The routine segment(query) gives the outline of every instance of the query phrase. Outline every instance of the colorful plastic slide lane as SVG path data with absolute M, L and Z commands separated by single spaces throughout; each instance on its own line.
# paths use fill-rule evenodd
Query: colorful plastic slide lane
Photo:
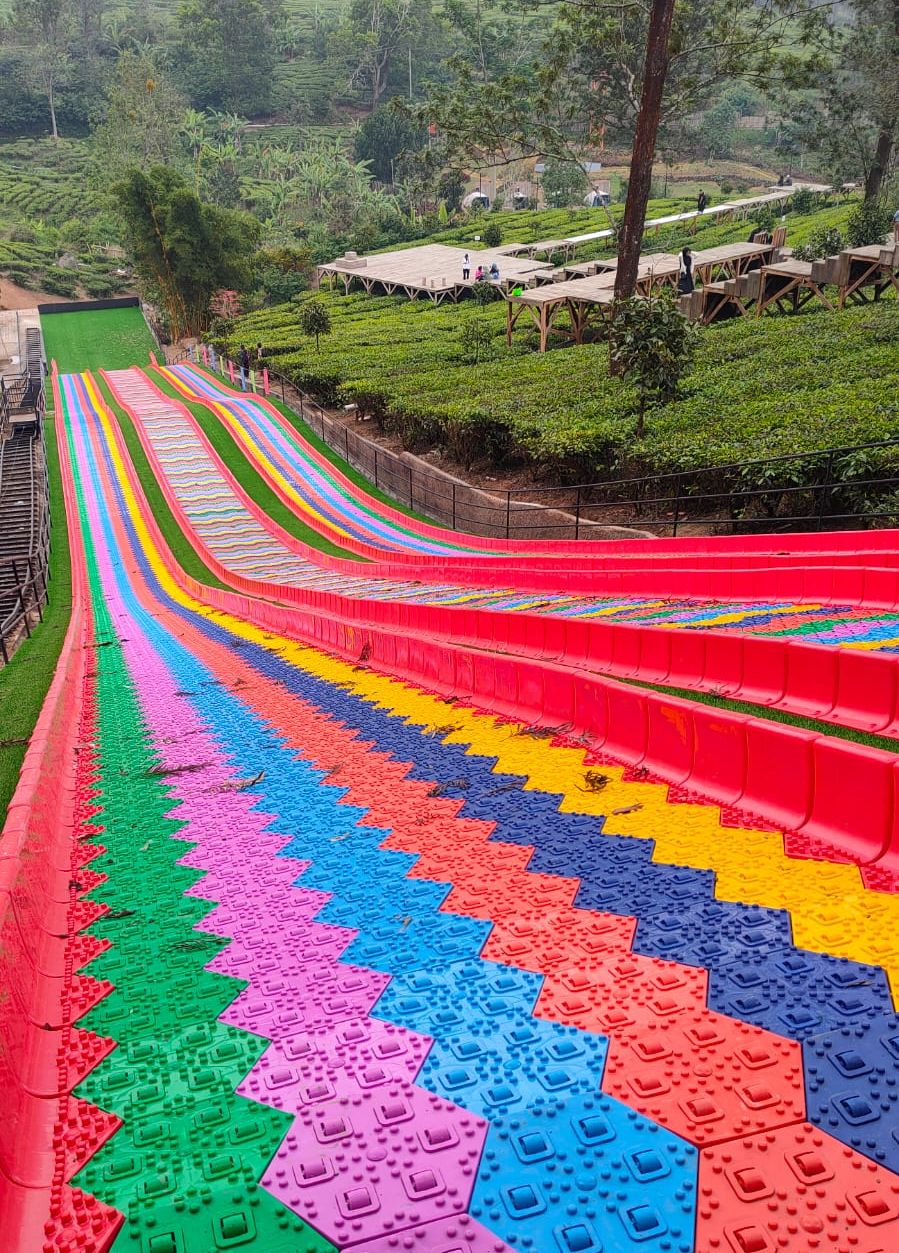
M 603 1250 L 757 1253 L 804 1249 L 886 1253 L 899 1241 L 899 1147 L 895 1135 L 899 1064 L 897 895 L 866 889 L 856 867 L 787 858 L 777 833 L 722 825 L 713 807 L 670 803 L 665 790 L 583 752 L 327 656 L 187 595 L 138 492 L 107 412 L 64 379 L 56 417 L 67 438 L 69 502 L 81 525 L 79 600 L 69 654 L 82 669 L 77 684 L 62 678 L 4 839 L 27 826 L 24 809 L 73 844 L 52 931 L 73 936 L 56 980 L 45 947 L 31 966 L 43 998 L 21 977 L 0 1010 L 4 1033 L 4 1107 L 17 1113 L 0 1137 L 0 1248 L 101 1250 L 112 1244 L 146 1253 L 208 1253 L 213 1250 L 475 1253 L 598 1253 Z M 18 944 L 25 948 L 53 880 L 25 883 L 0 860 Z M 69 1031 L 64 1066 L 37 1066 L 43 1008 L 67 977 L 58 1032 Z M 74 779 L 50 814 L 35 788 L 74 760 Z M 60 756 L 74 711 L 82 753 Z M 59 870 L 60 847 L 33 849 Z
M 244 495 L 187 410 L 158 391 L 143 372 L 135 369 L 104 374 L 118 401 L 131 413 L 154 468 L 196 545 L 237 576 L 257 580 L 252 590 L 263 595 L 262 579 L 289 587 L 380 601 L 506 610 L 579 619 L 690 628 L 744 631 L 778 637 L 794 636 L 820 643 L 889 650 L 899 649 L 899 614 L 862 603 L 854 605 L 812 600 L 723 598 L 677 598 L 675 587 L 690 584 L 689 572 L 662 572 L 648 567 L 631 575 L 597 570 L 572 576 L 552 570 L 543 578 L 544 591 L 516 591 L 504 584 L 477 587 L 484 569 L 469 565 L 465 571 L 439 562 L 412 572 L 398 563 L 381 562 L 369 571 L 298 544 L 277 527 Z M 551 589 L 576 578 L 585 586 L 623 579 L 637 591 L 616 595 L 570 593 Z M 857 594 L 862 584 L 855 555 L 842 572 Z M 63 383 L 69 389 L 96 390 L 89 377 L 69 376 Z M 733 571 L 723 570 L 721 582 L 726 589 L 733 587 Z M 667 583 L 668 591 L 647 595 L 640 590 Z M 821 578 L 832 590 L 833 572 L 827 569 Z M 884 571 L 896 584 L 899 571 Z M 743 571 L 753 581 L 758 570 Z
M 155 390 L 138 370 L 106 374 L 114 393 L 131 413 L 166 496 L 194 544 L 223 581 L 252 598 L 241 607 L 256 623 L 324 644 L 348 659 L 367 658 L 373 667 L 421 681 L 452 695 L 470 694 L 495 711 L 576 730 L 618 757 L 719 803 L 733 804 L 795 833 L 799 845 L 815 854 L 859 862 L 872 886 L 899 879 L 899 765 L 893 753 L 734 713 L 633 689 L 605 676 L 603 651 L 621 632 L 599 638 L 590 619 L 582 624 L 587 638 L 569 638 L 577 620 L 566 617 L 561 668 L 546 664 L 542 643 L 535 656 L 532 643 L 543 636 L 543 615 L 567 608 L 571 598 L 450 589 L 400 578 L 362 578 L 345 563 L 304 548 L 274 526 L 238 487 L 185 410 Z M 743 658 L 701 633 L 689 632 L 711 658 L 705 686 L 723 671 L 747 676 L 749 699 L 807 713 L 822 709 L 830 720 L 896 733 L 898 694 L 893 660 L 867 658 L 835 650 L 832 666 L 817 648 L 788 652 L 775 641 L 743 639 Z M 95 383 L 88 375 L 62 377 L 63 390 L 97 412 L 104 409 Z M 738 625 L 770 616 L 757 603 L 740 613 L 723 604 L 715 621 Z M 680 651 L 677 674 L 694 673 L 698 656 Z M 298 611 L 282 613 L 271 602 L 285 602 Z M 478 604 L 492 612 L 469 620 Z M 786 669 L 786 684 L 779 688 L 776 674 Z M 646 677 L 641 644 L 640 678 Z M 557 639 L 548 655 L 559 656 Z M 834 631 L 832 643 L 846 638 Z
M 657 569 L 664 564 L 720 560 L 788 565 L 801 553 L 803 561 L 833 564 L 857 562 L 860 555 L 878 552 L 894 564 L 899 552 L 896 533 L 887 531 L 784 536 L 704 537 L 692 540 L 544 541 L 480 539 L 422 523 L 374 500 L 344 476 L 290 424 L 267 397 L 234 389 L 212 372 L 192 362 L 159 369 L 159 375 L 191 402 L 200 402 L 218 417 L 240 448 L 287 503 L 312 522 L 365 543 L 368 556 L 391 550 L 427 553 L 466 552 L 469 556 L 507 554 L 519 565 L 551 552 L 555 561 L 594 561 L 601 555 L 604 564 L 625 556 L 632 564 L 638 557 Z

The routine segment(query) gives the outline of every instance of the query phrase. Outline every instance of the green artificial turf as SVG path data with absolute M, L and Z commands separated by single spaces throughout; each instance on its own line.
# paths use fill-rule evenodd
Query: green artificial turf
M 149 356 L 156 346 L 140 308 L 135 306 L 108 310 L 92 310 L 42 316 L 41 323 L 47 360 L 56 360 L 59 370 L 66 373 L 102 369 L 119 369 L 137 365 L 144 366 L 149 363 Z
M 49 565 L 49 601 L 43 610 L 43 620 L 17 649 L 9 665 L 0 670 L 0 826 L 16 784 L 27 746 L 53 675 L 69 622 L 72 602 L 72 577 L 67 524 L 63 500 L 59 457 L 52 415 L 48 414 L 45 420 L 46 455 L 52 526 L 52 542 Z
M 305 523 L 283 503 L 252 465 L 230 433 L 217 416 L 201 403 L 188 401 L 160 373 L 154 373 L 153 380 L 166 394 L 186 406 L 198 422 L 216 451 L 247 494 L 270 518 L 296 539 L 326 554 L 367 564 L 366 558 L 339 546 L 322 535 Z

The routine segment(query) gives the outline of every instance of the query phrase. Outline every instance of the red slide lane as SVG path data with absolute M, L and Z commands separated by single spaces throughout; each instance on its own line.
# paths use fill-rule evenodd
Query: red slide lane
M 242 595 L 205 587 L 184 574 L 171 557 L 147 505 L 113 414 L 107 409 L 130 485 L 149 531 L 178 587 L 201 602 L 234 614 L 257 625 L 312 644 L 344 658 L 402 678 L 418 686 L 515 719 L 568 729 L 622 762 L 646 768 L 719 804 L 740 806 L 746 813 L 795 831 L 825 859 L 828 853 L 899 874 L 899 760 L 892 754 L 637 689 L 594 674 L 519 655 L 506 656 L 427 635 L 420 629 L 419 607 L 408 606 L 413 633 L 400 632 L 321 613 L 261 600 L 249 582 Z

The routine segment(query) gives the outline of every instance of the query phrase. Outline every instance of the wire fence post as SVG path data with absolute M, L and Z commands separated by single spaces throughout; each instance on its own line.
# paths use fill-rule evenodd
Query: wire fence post
M 575 540 L 579 539 L 580 518 L 581 504 L 581 487 L 579 484 L 576 490 L 575 521 Z
M 507 540 L 511 538 L 510 531 L 511 503 L 511 492 L 508 488 L 507 491 L 505 529 L 505 536 Z
M 816 529 L 820 532 L 823 527 L 825 508 L 828 492 L 832 483 L 833 473 L 834 454 L 832 450 L 828 454 L 823 478 L 824 480 L 820 487 L 817 510 L 817 520 Z
M 679 517 L 681 502 L 681 478 L 678 474 L 675 481 L 674 519 L 672 532 L 673 536 L 677 535 Z
M 19 577 L 17 562 L 13 559 L 12 564 L 13 576 L 15 581 L 21 615 L 21 619 L 25 629 L 27 637 L 31 639 L 31 633 L 25 601 L 24 594 L 24 588 Z
M 411 463 L 406 462 L 409 482 L 408 490 L 409 502 L 409 508 L 413 509 L 413 475 Z
M 454 479 L 452 482 L 452 529 L 456 529 L 456 483 Z

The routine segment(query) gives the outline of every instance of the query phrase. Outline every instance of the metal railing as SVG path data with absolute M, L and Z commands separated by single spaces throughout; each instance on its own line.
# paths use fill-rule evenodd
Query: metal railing
M 272 393 L 288 406 L 333 450 L 393 500 L 440 523 L 481 536 L 507 539 L 591 537 L 601 528 L 623 528 L 660 536 L 675 536 L 687 529 L 692 533 L 762 533 L 899 526 L 899 438 L 677 472 L 628 477 L 568 485 L 482 491 L 421 462 L 404 458 L 353 430 L 283 374 L 266 365 Z M 173 354 L 169 363 L 193 357 L 189 352 Z
M 31 449 L 29 531 L 27 555 L 0 561 L 0 639 L 0 660 L 7 665 L 23 630 L 27 639 L 31 637 L 34 619 L 43 622 L 43 608 L 49 601 L 51 525 L 48 478 L 43 423 L 39 421 Z M 39 500 L 35 460 L 35 444 L 41 449 L 42 490 Z

